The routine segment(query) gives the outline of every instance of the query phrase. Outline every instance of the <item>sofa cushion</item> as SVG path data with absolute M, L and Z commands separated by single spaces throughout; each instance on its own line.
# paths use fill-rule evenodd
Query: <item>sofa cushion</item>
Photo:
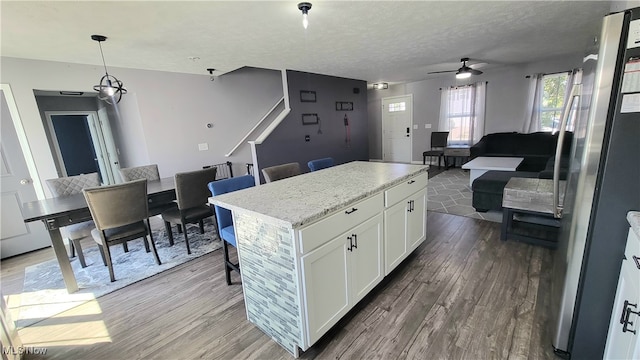
M 557 137 L 547 132 L 535 132 L 537 133 L 520 134 L 516 137 L 517 141 L 517 145 L 514 150 L 513 154 L 518 155 L 535 155 L 548 157 L 550 154 L 554 154 Z
M 502 195 L 505 186 L 512 177 L 531 178 L 538 178 L 538 172 L 506 171 L 499 171 L 491 170 L 493 171 L 488 171 L 473 181 L 472 188 L 473 192 L 482 192 Z

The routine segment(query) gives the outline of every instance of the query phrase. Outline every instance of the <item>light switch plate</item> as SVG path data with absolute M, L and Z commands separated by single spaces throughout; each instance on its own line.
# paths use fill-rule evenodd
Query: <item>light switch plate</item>
M 430 129 L 432 127 L 431 124 L 425 124 L 425 129 Z
M 204 151 L 208 150 L 208 144 L 206 143 L 202 143 L 198 144 L 198 147 L 199 151 Z

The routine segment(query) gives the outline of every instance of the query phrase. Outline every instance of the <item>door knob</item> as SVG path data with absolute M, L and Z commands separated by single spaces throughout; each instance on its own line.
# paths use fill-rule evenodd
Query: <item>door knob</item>
M 31 179 L 25 178 L 23 179 L 21 179 L 20 182 L 21 185 L 27 185 L 27 184 L 31 183 Z

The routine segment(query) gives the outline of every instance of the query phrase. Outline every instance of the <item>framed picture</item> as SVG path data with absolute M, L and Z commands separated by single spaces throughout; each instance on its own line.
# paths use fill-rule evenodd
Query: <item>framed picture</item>
M 300 101 L 303 102 L 316 102 L 316 92 L 314 91 L 301 90 L 300 93 Z
M 306 114 L 302 114 L 302 124 L 305 125 L 311 125 L 318 124 L 319 120 L 318 115 L 315 113 L 308 113 Z
M 336 111 L 353 111 L 353 102 L 336 102 Z

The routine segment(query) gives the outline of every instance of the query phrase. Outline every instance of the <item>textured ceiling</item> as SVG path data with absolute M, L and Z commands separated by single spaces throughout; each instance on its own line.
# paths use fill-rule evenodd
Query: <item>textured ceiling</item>
M 0 2 L 1 37 L 1 56 L 89 64 L 101 64 L 98 44 L 90 39 L 90 34 L 101 34 L 110 38 L 102 45 L 108 66 L 203 74 L 209 66 L 220 70 L 219 74 L 245 66 L 279 69 L 283 68 L 364 80 L 395 82 L 417 81 L 428 77 L 427 72 L 459 68 L 460 57 L 469 57 L 493 66 L 530 62 L 581 51 L 591 35 L 596 34 L 602 17 L 610 11 L 610 2 L 580 1 L 444 1 L 312 1 L 307 31 L 302 26 L 297 1 L 87 1 L 81 2 L 35 1 L 4 1 Z

